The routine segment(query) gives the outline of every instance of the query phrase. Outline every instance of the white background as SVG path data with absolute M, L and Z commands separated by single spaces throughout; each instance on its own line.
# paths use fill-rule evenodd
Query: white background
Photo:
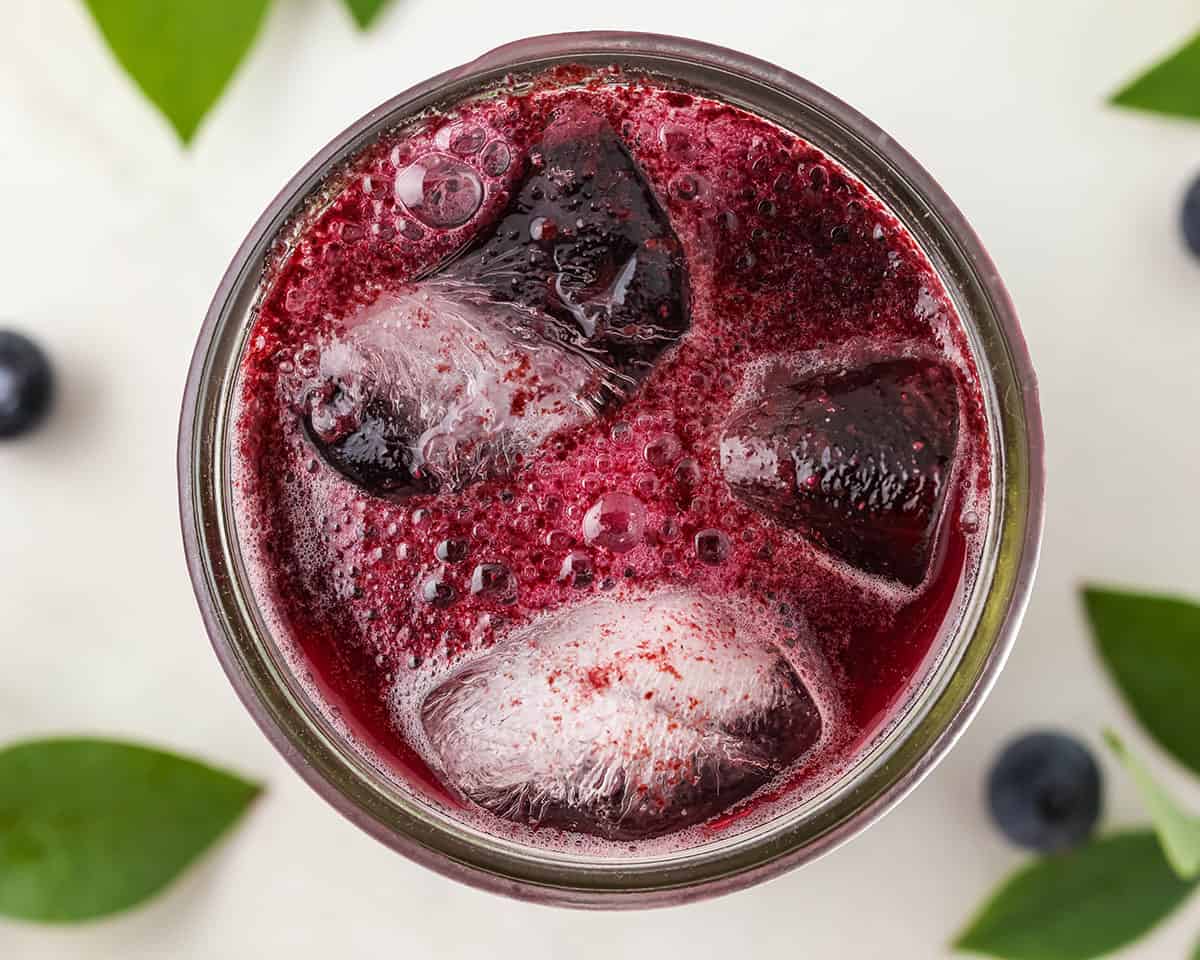
M 270 790 L 228 842 L 155 902 L 125 917 L 70 931 L 0 924 L 2 958 L 498 957 L 930 958 L 950 955 L 943 946 L 986 892 L 1021 859 L 990 827 L 981 798 L 982 777 L 1001 740 L 1032 726 L 1065 727 L 1099 748 L 1098 729 L 1111 723 L 1145 746 L 1092 656 L 1075 593 L 1081 579 L 1136 584 L 1200 595 L 1200 432 L 1196 420 L 1200 358 L 1200 264 L 1185 254 L 1176 227 L 1181 190 L 1200 169 L 1200 127 L 1105 108 L 1103 95 L 1200 24 L 1196 0 L 994 0 L 879 0 L 512 2 L 398 0 L 369 35 L 357 34 L 335 0 L 276 0 L 259 42 L 188 153 L 126 80 L 76 0 L 6 0 L 0 42 L 0 310 L 47 345 L 62 377 L 61 408 L 41 434 L 0 448 L 0 740 L 59 731 L 138 736 L 198 754 L 267 781 Z M 242 236 L 270 198 L 314 151 L 359 115 L 418 80 L 522 35 L 586 28 L 624 28 L 683 34 L 741 49 L 802 74 L 857 106 L 907 146 L 963 208 L 994 256 L 1020 311 L 1042 385 L 1051 484 L 1042 571 L 1017 648 L 991 699 L 952 755 L 904 804 L 870 831 L 816 864 L 754 890 L 688 907 L 629 915 L 581 914 L 517 904 L 455 885 L 394 855 L 333 814 L 278 758 L 236 700 L 210 651 L 187 581 L 178 531 L 174 461 L 178 405 L 193 341 L 213 290 Z M 1200 935 L 1200 902 L 1192 902 L 1128 957 L 1182 958 Z M 1141 819 L 1132 791 L 1106 756 L 1108 825 Z M 1197 808 L 1200 790 L 1155 751 L 1151 761 Z

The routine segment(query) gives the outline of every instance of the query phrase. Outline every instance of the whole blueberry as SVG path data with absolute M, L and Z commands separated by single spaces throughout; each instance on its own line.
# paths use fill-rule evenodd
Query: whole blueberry
M 1196 256 L 1200 258 L 1200 175 L 1192 183 L 1185 193 L 1181 213 L 1181 224 L 1184 238 L 1189 248 Z
M 1043 852 L 1060 852 L 1077 846 L 1090 836 L 1099 817 L 1101 805 L 1101 773 L 1090 751 L 1073 737 L 1051 732 L 1036 732 L 1022 737 L 1008 744 L 993 766 L 988 783 L 988 799 L 993 818 L 1003 833 L 1015 844 Z
M 25 433 L 37 426 L 49 409 L 53 397 L 54 387 L 53 373 L 45 353 L 30 339 L 14 331 L 0 330 L 0 439 L 15 437 Z

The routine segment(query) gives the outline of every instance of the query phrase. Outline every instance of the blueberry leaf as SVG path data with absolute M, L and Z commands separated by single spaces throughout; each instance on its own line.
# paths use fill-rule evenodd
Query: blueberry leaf
M 1181 117 L 1200 119 L 1200 32 L 1180 48 L 1139 76 L 1111 97 L 1110 102 L 1116 105 Z
M 1181 763 L 1200 775 L 1200 695 L 1200 606 L 1175 598 L 1086 587 L 1082 594 L 1098 652 L 1132 711 L 1146 731 Z
M 1150 930 L 1184 900 L 1197 882 L 1180 879 L 1166 862 L 1154 833 L 1150 829 L 1109 835 L 1093 841 L 1071 853 L 1038 859 L 1019 869 L 1002 884 L 953 944 L 957 950 L 1011 960 L 1087 960 L 1115 951 Z
M 83 738 L 27 741 L 0 750 L 0 915 L 46 923 L 74 923 L 132 907 L 161 890 L 237 820 L 261 788 L 236 776 L 170 753 L 128 743 Z
M 1182 878 L 1188 879 L 1200 875 L 1200 818 L 1187 813 L 1176 802 L 1157 782 L 1141 762 L 1112 731 L 1105 731 L 1105 739 L 1134 781 L 1154 825 L 1167 860 Z
M 163 113 L 185 144 L 190 141 L 205 114 L 218 98 L 255 37 L 270 0 L 84 0 L 113 54 L 149 99 Z
M 364 30 L 370 27 L 381 11 L 390 0 L 343 0 L 346 6 L 360 29 Z

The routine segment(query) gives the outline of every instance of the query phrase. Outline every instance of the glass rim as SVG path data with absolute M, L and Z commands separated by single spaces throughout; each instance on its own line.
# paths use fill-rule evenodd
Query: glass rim
M 180 510 L 186 557 L 201 614 L 218 658 L 241 700 L 275 747 L 317 793 L 363 830 L 409 858 L 457 880 L 522 899 L 585 907 L 637 907 L 675 904 L 742 888 L 827 853 L 893 808 L 944 756 L 986 697 L 1009 652 L 1028 599 L 1036 567 L 1044 512 L 1044 451 L 1036 379 L 1012 303 L 991 260 L 961 212 L 915 160 L 872 122 L 818 86 L 768 63 L 724 48 L 680 38 L 625 32 L 589 32 L 534 37 L 504 45 L 395 96 L 354 123 L 314 156 L 273 200 L 246 237 L 221 281 L 200 332 L 184 392 L 178 447 Z M 567 64 L 612 65 L 677 79 L 775 122 L 816 146 L 874 192 L 913 235 L 958 307 L 984 387 L 993 465 L 992 505 L 980 569 L 953 636 L 896 721 L 829 789 L 745 833 L 654 859 L 573 858 L 488 835 L 382 784 L 363 757 L 313 709 L 305 709 L 258 612 L 241 561 L 229 503 L 226 443 L 232 388 L 269 247 L 284 226 L 340 164 L 380 134 L 423 110 L 451 105 L 513 73 L 532 73 Z

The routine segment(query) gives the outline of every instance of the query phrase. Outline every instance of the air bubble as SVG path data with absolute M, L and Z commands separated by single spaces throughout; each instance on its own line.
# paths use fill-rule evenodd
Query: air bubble
M 677 460 L 682 451 L 679 441 L 673 436 L 669 434 L 663 434 L 648 442 L 643 451 L 644 458 L 652 466 L 659 469 L 669 466 Z
M 634 484 L 637 491 L 640 495 L 648 499 L 653 497 L 657 493 L 659 488 L 657 479 L 653 474 L 647 473 L 643 473 L 634 476 Z
M 626 553 L 642 542 L 645 526 L 645 509 L 640 500 L 630 494 L 619 492 L 612 492 L 606 494 L 596 501 L 584 516 L 582 528 L 585 541 L 594 544 L 615 553 Z
M 696 460 L 688 458 L 679 462 L 675 469 L 674 476 L 677 483 L 685 487 L 695 487 L 701 479 L 701 470 Z
M 481 206 L 483 195 L 483 184 L 478 174 L 469 166 L 454 158 L 432 154 L 420 159 L 401 170 L 395 178 L 395 196 L 411 214 L 427 226 L 442 229 L 460 226 L 468 222 Z
M 517 595 L 517 582 L 515 576 L 508 567 L 500 563 L 483 563 L 476 566 L 472 573 L 470 588 L 472 594 L 479 597 L 505 603 L 515 602 Z
M 530 222 L 529 229 L 531 239 L 538 242 L 553 240 L 558 232 L 556 223 L 552 220 L 546 217 L 535 217 Z
M 421 598 L 427 603 L 437 608 L 444 609 L 452 605 L 456 598 L 457 593 L 453 585 L 445 580 L 439 574 L 431 577 L 422 584 L 421 591 Z
M 416 222 L 400 219 L 396 221 L 396 228 L 400 235 L 407 239 L 415 242 L 420 240 L 425 236 L 425 232 Z
M 694 176 L 690 174 L 681 174 L 675 178 L 672 184 L 672 188 L 675 194 L 681 199 L 687 201 L 693 200 L 700 194 L 701 188 L 699 180 Z
M 579 550 L 572 550 L 564 559 L 559 572 L 558 580 L 571 586 L 582 589 L 590 585 L 594 579 L 594 567 L 590 557 L 586 552 Z
M 723 531 L 712 529 L 707 529 L 696 533 L 694 540 L 694 547 L 698 558 L 704 563 L 711 565 L 718 565 L 724 562 L 728 557 L 731 545 L 729 538 Z
M 507 171 L 511 163 L 511 153 L 508 146 L 503 141 L 495 140 L 488 144 L 481 157 L 481 162 L 484 172 L 491 176 L 499 176 Z
M 434 550 L 438 559 L 448 563 L 459 563 L 466 559 L 469 549 L 469 544 L 465 539 L 457 538 L 449 538 L 439 542 Z
M 692 132 L 686 127 L 668 123 L 661 125 L 658 131 L 658 139 L 664 150 L 669 155 L 676 158 L 682 158 L 692 155 Z
M 472 125 L 455 129 L 452 133 L 449 140 L 449 148 L 452 153 L 464 157 L 472 155 L 478 152 L 484 144 L 486 137 L 485 131 L 477 126 Z

